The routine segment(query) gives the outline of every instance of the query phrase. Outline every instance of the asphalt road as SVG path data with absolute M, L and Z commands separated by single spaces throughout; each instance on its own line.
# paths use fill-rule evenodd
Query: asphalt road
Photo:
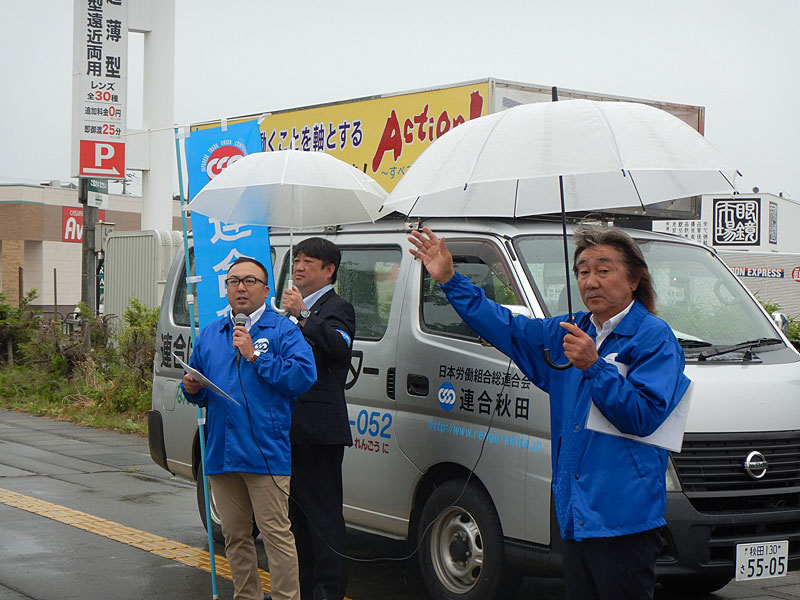
M 207 538 L 197 515 L 194 486 L 172 477 L 151 461 L 145 438 L 80 427 L 67 423 L 0 410 L 0 600 L 68 600 L 166 598 L 177 600 L 211 598 L 211 579 L 208 571 Z M 348 596 L 354 600 L 420 600 L 426 597 L 414 560 L 395 562 L 350 562 Z M 730 584 L 707 599 L 800 600 L 800 571 L 781 578 Z M 348 538 L 348 553 L 354 557 L 403 556 L 405 545 L 352 531 Z M 527 578 L 516 599 L 556 600 L 563 597 L 563 585 L 559 579 Z M 232 582 L 222 574 L 217 579 L 220 598 L 232 599 Z M 658 588 L 657 600 L 673 600 L 679 597 Z M 217 549 L 219 573 L 225 565 L 222 548 Z M 267 568 L 262 546 L 259 551 L 261 568 Z

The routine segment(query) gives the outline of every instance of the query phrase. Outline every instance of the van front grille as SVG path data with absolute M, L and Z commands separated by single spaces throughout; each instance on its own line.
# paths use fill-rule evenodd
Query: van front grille
M 728 498 L 729 502 L 739 496 L 749 508 L 778 508 L 788 505 L 797 505 L 800 494 L 800 432 L 792 431 L 775 432 L 704 434 L 685 434 L 682 452 L 672 454 L 672 459 L 683 488 L 689 498 Z M 755 451 L 760 452 L 767 461 L 767 472 L 759 479 L 752 478 L 743 467 L 749 454 Z

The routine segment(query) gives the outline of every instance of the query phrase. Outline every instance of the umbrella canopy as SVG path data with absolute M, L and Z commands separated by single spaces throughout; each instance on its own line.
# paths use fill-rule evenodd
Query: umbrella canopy
M 250 154 L 230 165 L 202 189 L 188 206 L 190 210 L 227 223 L 258 225 L 288 228 L 292 237 L 295 229 L 374 221 L 380 217 L 380 208 L 387 196 L 386 191 L 369 176 L 346 163 L 325 153 L 285 150 Z M 293 237 L 290 238 L 289 264 L 292 265 Z M 277 307 L 273 296 L 271 302 L 273 309 L 283 314 Z M 288 286 L 292 287 L 291 266 Z
M 205 186 L 188 206 L 189 210 L 229 223 L 273 226 L 295 229 L 373 221 L 380 217 L 379 210 L 387 195 L 384 189 L 370 177 L 347 163 L 325 153 L 285 150 L 250 154 L 233 163 Z
M 395 188 L 381 210 L 385 213 L 395 210 L 410 216 L 481 216 L 514 217 L 558 212 L 560 208 L 559 177 L 563 178 L 565 211 L 589 212 L 622 207 L 633 207 L 708 193 L 731 193 L 737 171 L 703 136 L 681 120 L 659 109 L 636 103 L 569 100 L 560 102 L 526 104 L 468 122 L 453 129 L 430 146 L 414 163 Z
M 732 192 L 737 170 L 696 131 L 681 120 L 661 110 L 638 103 L 572 100 L 561 102 L 525 104 L 465 123 L 445 134 L 423 152 L 394 189 L 381 209 L 386 214 L 394 210 L 415 217 L 458 216 L 516 217 L 561 212 L 569 322 L 573 319 L 565 212 L 590 212 L 637 206 L 646 210 L 644 205 L 703 194 Z M 555 369 L 570 368 L 570 362 L 559 366 L 551 361 L 549 348 L 544 350 L 544 358 Z

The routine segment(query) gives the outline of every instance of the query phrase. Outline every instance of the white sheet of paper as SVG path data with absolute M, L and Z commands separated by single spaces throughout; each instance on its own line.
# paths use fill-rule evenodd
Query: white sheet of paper
M 675 452 L 681 451 L 686 422 L 694 389 L 694 384 L 692 381 L 678 404 L 658 429 L 648 436 L 643 437 L 622 433 L 604 416 L 596 405 L 592 401 L 585 428 L 604 433 L 619 436 L 640 442 L 665 448 Z M 608 362 L 614 364 L 623 376 L 627 375 L 627 365 L 616 362 L 616 353 L 603 358 Z
M 240 404 L 201 373 L 184 362 L 173 352 L 172 355 L 176 362 L 196 381 L 201 382 L 212 391 L 226 398 L 238 406 Z

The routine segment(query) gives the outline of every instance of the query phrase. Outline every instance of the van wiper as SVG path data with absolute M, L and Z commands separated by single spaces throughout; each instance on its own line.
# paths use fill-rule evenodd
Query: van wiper
M 709 358 L 726 354 L 742 350 L 747 350 L 744 357 L 744 360 L 752 360 L 754 356 L 750 350 L 755 347 L 766 345 L 772 345 L 782 343 L 782 340 L 775 338 L 761 338 L 744 342 L 730 346 L 721 348 L 713 352 L 705 354 L 703 353 L 698 354 L 697 359 L 700 361 L 704 361 Z
M 708 347 L 713 345 L 709 342 L 695 339 L 689 339 L 678 337 L 677 340 L 682 348 L 691 348 Z

